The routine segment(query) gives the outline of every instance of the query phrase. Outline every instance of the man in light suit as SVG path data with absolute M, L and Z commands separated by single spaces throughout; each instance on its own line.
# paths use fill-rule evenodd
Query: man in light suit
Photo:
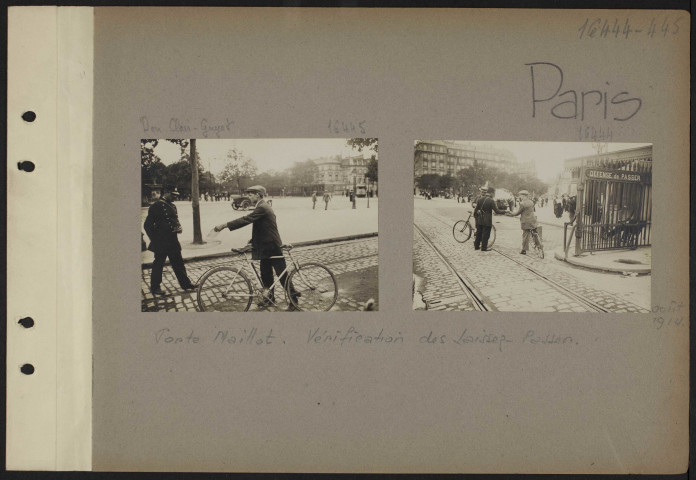
M 283 274 L 286 264 L 281 247 L 283 245 L 277 228 L 276 217 L 272 207 L 263 199 L 266 195 L 266 188 L 260 185 L 256 185 L 245 189 L 255 207 L 250 214 L 216 226 L 214 231 L 218 232 L 227 227 L 230 231 L 252 224 L 252 260 L 260 260 L 260 274 L 262 283 L 264 287 L 264 299 L 258 306 L 267 306 L 275 304 L 274 293 L 268 289 L 273 285 L 273 270 L 279 277 L 284 288 L 287 282 L 287 275 Z M 296 299 L 300 294 L 290 285 L 290 296 Z M 290 309 L 294 309 L 291 303 Z
M 520 216 L 520 222 L 523 233 L 521 254 L 525 255 L 529 247 L 529 241 L 531 237 L 531 231 L 537 227 L 537 219 L 534 212 L 535 210 L 534 203 L 530 200 L 528 191 L 523 190 L 518 193 L 521 199 L 518 209 L 514 212 L 509 213 L 510 216 Z

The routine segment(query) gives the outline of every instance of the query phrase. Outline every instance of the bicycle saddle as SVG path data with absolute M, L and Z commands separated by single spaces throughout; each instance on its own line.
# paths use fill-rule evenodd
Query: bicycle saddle
M 286 245 L 282 245 L 281 248 L 282 250 L 286 250 L 288 251 L 292 249 L 294 247 L 290 244 L 284 244 Z
M 248 245 L 244 247 L 240 249 L 238 249 L 232 248 L 231 251 L 238 254 L 242 254 L 253 251 L 252 250 L 252 246 L 250 245 Z

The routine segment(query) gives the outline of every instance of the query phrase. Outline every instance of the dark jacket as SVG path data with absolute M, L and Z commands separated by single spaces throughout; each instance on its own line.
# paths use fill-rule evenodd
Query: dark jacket
M 183 231 L 178 219 L 177 207 L 172 203 L 160 198 L 149 207 L 147 217 L 144 223 L 144 228 L 151 242 L 147 249 L 156 253 L 165 253 L 173 251 L 181 251 L 181 247 L 177 235 Z
M 281 247 L 282 243 L 277 227 L 276 218 L 272 208 L 262 199 L 250 214 L 228 222 L 227 226 L 230 231 L 238 229 L 253 223 L 251 245 L 252 243 L 252 259 L 257 260 L 266 259 L 272 256 L 282 255 Z
M 485 226 L 492 226 L 492 212 L 494 211 L 499 214 L 505 213 L 498 209 L 496 203 L 494 199 L 490 197 L 485 197 L 478 200 L 477 204 L 474 211 L 474 215 L 476 215 L 478 211 L 482 212 L 478 218 L 478 225 Z
M 480 195 L 476 196 L 472 203 L 474 207 L 474 212 L 475 224 L 477 227 L 481 225 L 482 212 L 481 214 L 477 214 L 478 207 L 479 205 L 483 200 L 487 196 L 479 194 Z

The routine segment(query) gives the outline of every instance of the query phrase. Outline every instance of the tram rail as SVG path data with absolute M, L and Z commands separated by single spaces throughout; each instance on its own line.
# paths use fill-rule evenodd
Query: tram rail
M 590 311 L 597 312 L 610 312 L 608 310 L 584 296 L 579 294 L 551 279 L 549 276 L 525 263 L 516 259 L 510 255 L 499 250 L 498 245 L 490 250 L 527 270 L 552 288 L 577 302 Z M 425 241 L 437 254 L 447 266 L 455 275 L 463 289 L 468 293 L 477 310 L 484 311 L 496 310 L 493 306 L 487 305 L 482 296 L 470 280 L 466 279 L 466 276 L 457 271 L 457 269 L 437 248 L 432 240 L 427 236 L 423 230 L 414 223 L 414 226 Z M 450 224 L 437 216 L 430 215 L 432 218 L 450 227 Z
M 453 273 L 459 285 L 464 293 L 471 301 L 474 307 L 478 311 L 489 311 L 490 309 L 467 279 L 460 274 L 455 267 L 440 251 L 425 233 L 414 222 L 414 227 L 421 236 L 424 241 L 432 250 L 449 270 Z

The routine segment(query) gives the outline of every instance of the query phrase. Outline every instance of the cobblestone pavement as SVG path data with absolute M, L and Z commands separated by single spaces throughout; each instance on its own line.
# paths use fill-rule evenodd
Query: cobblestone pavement
M 414 258 L 414 273 L 425 279 L 420 288 L 420 294 L 430 310 L 458 311 L 463 310 L 469 311 L 475 309 L 473 302 L 450 268 L 426 241 L 421 233 L 414 229 L 414 251 L 419 253 Z
M 292 255 L 299 263 L 318 262 L 328 267 L 335 276 L 338 286 L 338 299 L 330 311 L 356 311 L 361 309 L 366 301 L 372 298 L 376 301 L 375 311 L 378 307 L 378 237 L 307 247 L 298 247 L 292 250 Z M 162 296 L 154 296 L 149 290 L 151 267 L 142 268 L 141 285 L 142 311 L 196 311 L 196 291 L 185 292 L 181 290 L 170 266 L 165 264 L 162 286 L 168 293 Z M 235 266 L 245 266 L 244 258 L 230 257 L 195 260 L 186 263 L 187 272 L 192 281 L 196 282 L 210 268 L 221 264 Z M 249 311 L 285 311 L 288 307 L 286 296 L 280 292 L 276 294 L 277 306 L 265 308 L 256 307 L 257 298 L 253 302 Z M 246 271 L 253 285 L 256 282 L 253 272 Z M 254 262 L 257 269 L 259 262 Z
M 505 218 L 497 223 L 498 233 L 493 251 L 483 252 L 473 250 L 473 239 L 463 244 L 456 243 L 452 235 L 453 219 L 433 209 L 414 209 L 414 223 L 435 246 L 490 310 L 499 311 L 568 312 L 598 311 L 564 291 L 566 289 L 611 312 L 648 312 L 649 310 L 632 301 L 635 294 L 617 292 L 607 288 L 607 284 L 616 281 L 616 277 L 608 278 L 605 274 L 592 272 L 597 276 L 603 276 L 600 282 L 589 282 L 572 267 L 548 257 L 542 260 L 531 252 L 524 256 L 519 254 L 521 234 L 518 220 Z M 442 260 L 434 261 L 432 249 L 414 232 L 414 272 L 425 278 L 423 295 L 427 298 L 449 298 L 452 294 L 453 286 L 458 284 L 455 274 L 445 272 Z M 447 305 L 444 309 L 472 310 L 475 305 L 464 302 L 458 305 Z M 543 277 L 558 284 L 559 288 L 545 281 Z M 544 243 L 548 243 L 545 230 Z M 548 233 L 558 236 L 558 231 Z

